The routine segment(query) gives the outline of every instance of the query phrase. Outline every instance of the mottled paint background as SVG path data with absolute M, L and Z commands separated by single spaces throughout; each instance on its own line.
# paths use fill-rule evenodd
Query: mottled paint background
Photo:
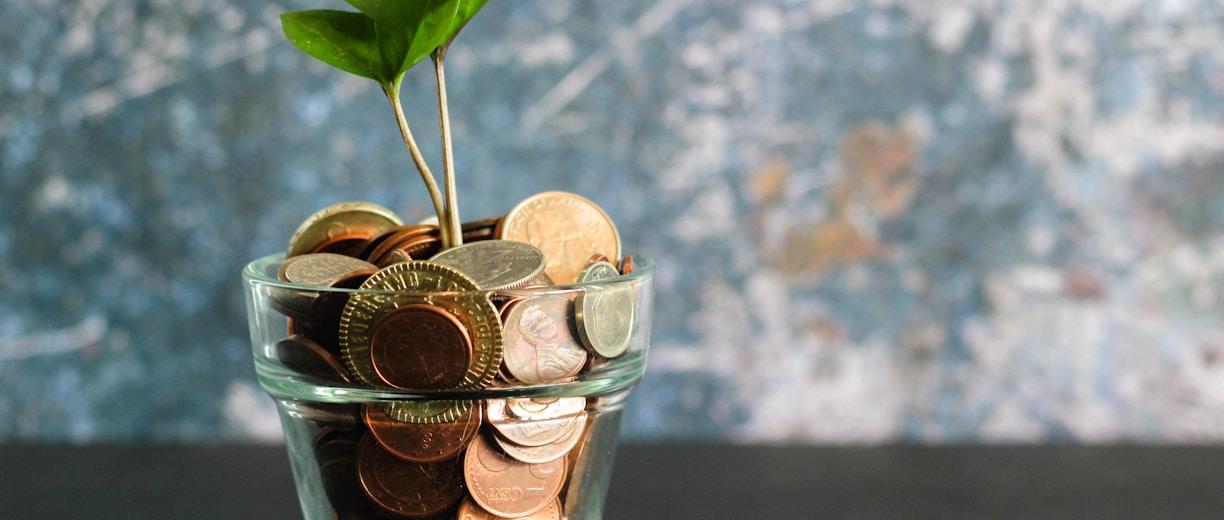
M 623 433 L 635 440 L 699 438 L 789 442 L 974 441 L 1217 441 L 1224 436 L 1224 11 L 1218 0 L 972 0 L 941 2 L 918 0 L 493 0 L 452 49 L 448 66 L 464 218 L 496 216 L 533 192 L 558 189 L 589 195 L 615 217 L 627 247 L 658 259 L 658 293 L 650 371 L 631 402 Z M 275 16 L 286 10 L 344 5 L 335 1 L 5 0 L 0 25 L 0 394 L 0 440 L 242 440 L 278 438 L 275 414 L 253 379 L 238 272 L 246 260 L 280 250 L 303 217 L 335 201 L 367 199 L 396 209 L 412 220 L 431 211 L 377 86 L 314 62 L 283 41 Z M 432 77 L 424 67 L 409 77 L 410 120 L 436 163 Z

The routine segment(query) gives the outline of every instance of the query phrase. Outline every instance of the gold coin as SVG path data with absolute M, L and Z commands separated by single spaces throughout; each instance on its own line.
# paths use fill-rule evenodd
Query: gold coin
M 308 217 L 299 227 L 290 239 L 287 255 L 289 257 L 325 250 L 331 245 L 340 242 L 360 244 L 390 228 L 402 225 L 402 221 L 395 213 L 384 207 L 366 202 L 343 202 L 325 208 Z
M 340 316 L 339 332 L 342 358 L 350 372 L 358 379 L 368 385 L 379 388 L 389 388 L 373 365 L 370 348 L 374 330 L 383 317 L 403 307 L 422 304 L 439 308 L 454 317 L 468 335 L 472 344 L 471 361 L 457 389 L 477 389 L 487 387 L 493 380 L 501 363 L 502 353 L 502 328 L 498 312 L 487 293 L 479 291 L 474 281 L 454 269 L 428 261 L 411 261 L 392 264 L 371 276 L 349 300 Z M 470 407 L 470 403 L 458 401 L 438 411 L 439 404 L 398 402 L 388 404 L 385 410 L 394 420 L 410 422 L 445 422 L 455 420 Z
M 620 239 L 614 224 L 604 211 L 588 199 L 572 193 L 555 191 L 537 194 L 522 201 L 509 212 L 499 225 L 498 238 L 523 242 L 534 245 L 544 253 L 546 260 L 545 272 L 552 281 L 559 284 L 569 284 L 576 281 L 578 273 L 593 255 L 599 254 L 612 258 L 620 258 Z

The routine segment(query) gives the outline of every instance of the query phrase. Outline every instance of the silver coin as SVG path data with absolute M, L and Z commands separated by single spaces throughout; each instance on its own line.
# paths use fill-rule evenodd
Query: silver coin
M 532 415 L 515 415 L 514 406 L 522 401 L 532 401 L 528 399 L 492 399 L 487 402 L 486 411 L 486 420 L 500 436 L 513 443 L 522 446 L 541 446 L 556 442 L 572 429 L 578 416 L 585 416 L 585 398 L 563 398 L 537 408 Z
M 503 359 L 506 370 L 518 381 L 531 384 L 559 381 L 576 376 L 586 365 L 588 354 L 571 332 L 570 319 L 573 303 L 565 297 L 545 294 L 526 298 L 510 304 L 504 314 Z
M 585 346 L 597 355 L 607 358 L 613 358 L 621 355 L 628 349 L 635 319 L 633 294 L 629 286 L 625 284 L 608 283 L 587 286 L 575 299 L 575 316 L 579 338 Z M 582 270 L 577 281 L 581 284 L 613 278 L 620 276 L 618 269 L 609 262 L 595 262 Z
M 534 280 L 544 271 L 546 263 L 544 255 L 538 248 L 526 243 L 509 240 L 486 240 L 466 244 L 442 251 L 431 258 L 431 261 L 453 267 L 474 279 L 481 288 L 487 290 L 500 290 L 520 287 Z
M 507 455 L 521 462 L 532 464 L 539 464 L 549 462 L 561 458 L 570 452 L 578 443 L 582 439 L 587 417 L 585 412 L 576 416 L 560 438 L 552 442 L 538 446 L 526 446 L 517 444 L 499 435 L 492 436 L 497 443 Z

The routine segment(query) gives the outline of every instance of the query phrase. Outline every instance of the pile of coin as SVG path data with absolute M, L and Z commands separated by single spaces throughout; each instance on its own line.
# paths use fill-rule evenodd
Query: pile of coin
M 611 219 L 589 199 L 566 192 L 545 192 L 526 199 L 503 216 L 463 224 L 463 245 L 442 250 L 438 227 L 430 224 L 405 225 L 392 211 L 370 203 L 345 203 L 325 208 L 306 220 L 293 236 L 277 277 L 290 284 L 268 294 L 274 307 L 289 318 L 289 335 L 275 345 L 279 362 L 308 380 L 396 391 L 463 391 L 569 382 L 627 351 L 635 324 L 633 291 L 625 284 L 594 284 L 576 291 L 552 290 L 555 285 L 585 284 L 619 277 L 632 271 L 631 257 L 621 257 L 619 238 Z M 291 403 L 297 413 L 320 424 L 315 443 L 315 456 L 328 500 L 339 518 L 505 518 L 562 519 L 579 499 L 566 491 L 580 487 L 596 422 L 594 397 L 396 400 L 359 404 Z

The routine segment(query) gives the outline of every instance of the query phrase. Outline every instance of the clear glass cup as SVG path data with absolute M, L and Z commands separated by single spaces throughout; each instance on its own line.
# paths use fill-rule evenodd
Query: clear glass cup
M 629 295 L 632 321 L 626 350 L 611 359 L 589 352 L 579 374 L 560 380 L 530 384 L 518 382 L 501 363 L 495 380 L 485 388 L 465 390 L 406 390 L 363 383 L 347 371 L 336 333 L 329 323 L 351 299 L 382 295 L 445 306 L 474 297 L 471 292 L 415 294 L 301 286 L 278 281 L 277 274 L 284 254 L 256 259 L 243 270 L 254 361 L 259 382 L 276 402 L 304 517 L 309 520 L 373 518 L 501 518 L 483 512 L 483 506 L 522 518 L 601 519 L 626 398 L 645 370 L 651 324 L 654 270 L 651 260 L 634 256 L 632 273 L 584 284 L 490 291 L 481 294 L 503 311 L 506 304 L 528 298 L 565 298 L 579 314 L 585 301 L 611 294 Z M 405 426 L 390 417 L 403 410 L 416 410 L 410 421 L 453 423 L 478 417 L 479 430 L 445 449 L 445 458 L 437 462 L 400 458 L 404 452 L 419 452 L 436 438 L 431 427 L 398 437 L 384 433 Z M 323 349 L 306 349 L 288 338 L 295 334 L 309 337 Z M 520 447 L 514 434 L 534 436 L 548 430 L 555 432 Z M 569 326 L 573 334 L 581 316 L 570 315 Z M 415 500 L 403 494 L 423 495 L 428 499 Z M 518 341 L 504 341 L 503 350 Z M 551 415 L 541 410 L 562 410 Z

